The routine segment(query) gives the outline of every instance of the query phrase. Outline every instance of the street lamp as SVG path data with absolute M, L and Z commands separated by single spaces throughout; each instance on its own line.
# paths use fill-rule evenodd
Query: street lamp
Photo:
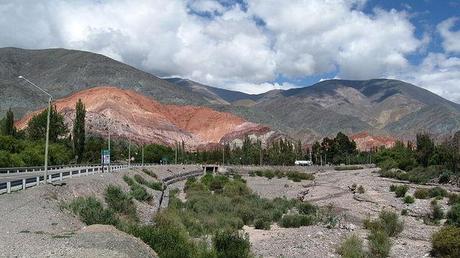
M 47 92 L 29 80 L 23 76 L 18 76 L 19 80 L 20 79 L 26 80 L 25 81 L 38 89 L 49 97 L 48 104 L 47 120 L 46 133 L 45 151 L 45 155 L 44 174 L 44 179 L 45 185 L 47 182 L 48 162 L 48 157 L 49 137 L 50 117 L 52 97 L 52 95 Z

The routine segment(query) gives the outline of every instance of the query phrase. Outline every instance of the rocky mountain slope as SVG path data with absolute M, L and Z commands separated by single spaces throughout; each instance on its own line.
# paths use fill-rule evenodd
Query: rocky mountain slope
M 20 117 L 26 113 L 41 107 L 45 107 L 47 103 L 47 98 L 34 88 L 18 78 L 19 75 L 23 75 L 49 92 L 57 99 L 88 88 L 105 85 L 112 85 L 120 88 L 133 90 L 147 96 L 152 97 L 163 103 L 184 104 L 204 104 L 208 103 L 202 95 L 191 92 L 152 75 L 102 55 L 83 51 L 61 49 L 29 50 L 14 48 L 0 48 L 0 103 L 0 115 L 2 116 L 10 106 L 16 114 Z
M 105 86 L 107 87 L 97 87 L 84 90 L 53 102 L 59 112 L 63 113 L 67 124 L 71 125 L 75 114 L 75 104 L 80 98 L 85 105 L 87 112 L 86 125 L 89 132 L 107 136 L 108 127 L 113 137 L 129 139 L 142 143 L 157 143 L 171 145 L 184 141 L 187 147 L 192 148 L 221 143 L 239 143 L 246 135 L 266 141 L 278 135 L 268 127 L 253 123 L 229 113 L 218 112 L 206 107 L 169 105 L 162 104 L 150 98 L 137 93 L 135 91 Z M 31 117 L 41 110 L 28 114 L 15 125 L 20 129 L 25 128 Z
M 361 81 L 339 80 L 327 80 L 308 87 L 285 90 L 276 90 L 257 95 L 243 94 L 234 94 L 230 91 L 217 89 L 187 81 L 181 81 L 177 79 L 169 81 L 196 91 L 196 89 L 205 90 L 220 98 L 228 101 L 232 105 L 221 105 L 220 109 L 226 111 L 238 114 L 251 121 L 267 124 L 277 129 L 284 131 L 295 138 L 308 139 L 315 139 L 334 134 L 341 131 L 351 134 L 367 131 L 375 135 L 392 135 L 400 138 L 407 139 L 414 137 L 417 132 L 425 131 L 437 136 L 452 133 L 460 129 L 460 105 L 453 103 L 417 86 L 397 80 L 379 79 Z M 247 105 L 238 105 L 245 102 Z
M 89 88 L 107 85 L 130 90 L 154 99 L 163 104 L 206 106 L 218 111 L 232 113 L 248 121 L 269 126 L 273 129 L 282 131 L 294 138 L 310 142 L 325 136 L 331 136 L 341 131 L 351 135 L 365 131 L 373 135 L 388 135 L 405 139 L 412 139 L 417 132 L 425 131 L 437 136 L 450 134 L 460 129 L 460 106 L 419 87 L 397 80 L 378 79 L 362 81 L 336 80 L 323 81 L 308 87 L 285 90 L 275 90 L 256 95 L 222 89 L 179 78 L 162 79 L 101 55 L 82 51 L 59 49 L 37 50 L 28 50 L 13 48 L 0 48 L 0 117 L 11 107 L 18 118 L 29 112 L 46 106 L 46 98 L 16 76 L 23 75 L 46 89 L 57 99 Z

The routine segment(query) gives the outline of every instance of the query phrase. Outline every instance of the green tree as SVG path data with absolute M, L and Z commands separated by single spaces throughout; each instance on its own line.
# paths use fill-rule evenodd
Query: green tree
M 5 136 L 6 135 L 14 136 L 16 129 L 14 125 L 14 115 L 11 109 L 11 107 L 7 112 L 4 120 L 2 126 L 2 132 Z
M 85 107 L 80 98 L 76 104 L 76 114 L 73 126 L 73 141 L 76 157 L 77 155 L 77 162 L 79 163 L 82 161 L 84 153 L 85 145 L 85 118 L 86 112 Z
M 35 116 L 28 122 L 28 126 L 27 131 L 29 138 L 33 140 L 39 140 L 44 139 L 46 134 L 47 114 L 48 110 L 46 109 L 39 114 Z M 67 134 L 68 132 L 67 128 L 64 122 L 64 117 L 56 111 L 56 107 L 52 106 L 50 116 L 50 132 L 49 138 L 50 142 L 57 142 L 58 138 Z
M 421 133 L 416 135 L 416 156 L 418 163 L 426 167 L 428 166 L 430 158 L 434 153 L 435 147 L 434 143 L 429 135 L 424 133 Z

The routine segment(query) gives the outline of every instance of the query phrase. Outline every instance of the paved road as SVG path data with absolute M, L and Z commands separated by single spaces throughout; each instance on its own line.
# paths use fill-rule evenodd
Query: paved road
M 0 183 L 6 182 L 9 181 L 22 179 L 27 178 L 31 178 L 44 175 L 44 171 L 36 171 L 36 172 L 16 173 L 4 174 L 0 174 Z M 65 172 L 69 171 L 69 168 L 63 168 L 65 169 L 49 170 L 47 175 L 51 175 L 58 174 L 61 172 Z M 76 167 L 74 168 L 75 170 L 82 169 L 86 169 L 86 168 L 90 169 L 93 167 Z

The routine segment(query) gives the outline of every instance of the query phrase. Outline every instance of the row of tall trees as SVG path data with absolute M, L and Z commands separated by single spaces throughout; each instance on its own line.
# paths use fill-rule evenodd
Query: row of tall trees
M 44 164 L 44 159 L 45 139 L 47 123 L 47 115 L 48 109 L 44 110 L 30 119 L 25 130 L 18 131 L 14 125 L 14 114 L 10 108 L 0 123 L 0 167 L 23 166 L 38 166 Z M 85 146 L 85 108 L 80 99 L 76 104 L 76 115 L 73 126 L 73 134 L 70 134 L 62 115 L 58 113 L 55 106 L 52 106 L 50 111 L 49 152 L 49 163 L 52 165 L 73 163 L 82 161 L 84 156 Z

